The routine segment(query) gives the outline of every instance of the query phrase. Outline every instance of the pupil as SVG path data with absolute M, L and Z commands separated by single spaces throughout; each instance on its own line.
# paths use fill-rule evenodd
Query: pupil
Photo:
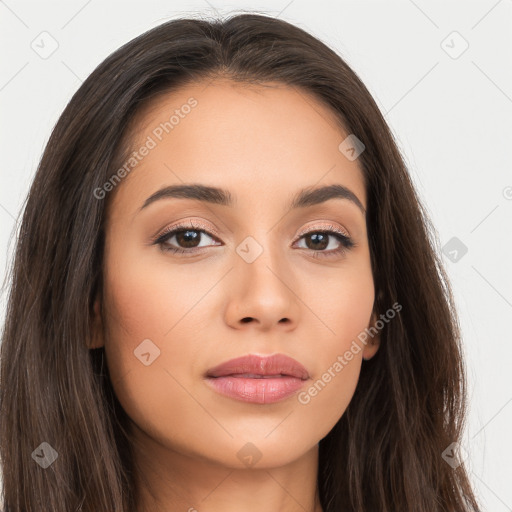
M 312 247 L 310 247 L 310 246 L 309 242 L 308 244 L 307 242 L 308 248 L 314 248 L 314 249 L 323 248 L 327 247 L 328 243 L 328 237 L 326 234 L 322 233 L 317 233 L 319 234 L 314 234 L 307 237 L 307 241 L 309 237 L 313 242 Z
M 187 230 L 187 231 L 178 232 L 176 236 L 179 243 L 183 242 L 184 243 L 186 244 L 186 247 L 195 247 L 194 242 L 199 240 L 199 233 L 196 231 L 191 230 Z

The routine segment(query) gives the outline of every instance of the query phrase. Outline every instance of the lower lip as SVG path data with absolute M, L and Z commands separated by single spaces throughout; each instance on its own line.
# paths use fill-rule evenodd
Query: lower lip
M 221 394 L 240 401 L 261 404 L 268 404 L 278 402 L 287 398 L 293 395 L 303 386 L 305 381 L 295 377 L 287 376 L 272 378 L 249 378 L 243 377 L 223 376 L 225 377 L 207 378 L 207 381 L 215 390 Z

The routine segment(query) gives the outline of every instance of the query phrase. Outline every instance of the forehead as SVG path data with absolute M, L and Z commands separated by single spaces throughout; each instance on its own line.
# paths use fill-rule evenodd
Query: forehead
M 179 183 L 200 183 L 227 189 L 247 200 L 288 200 L 296 189 L 338 183 L 352 189 L 366 209 L 366 194 L 362 172 L 358 162 L 349 160 L 339 151 L 339 145 L 348 135 L 333 110 L 304 90 L 278 83 L 250 84 L 238 83 L 225 79 L 217 79 L 213 81 L 188 84 L 151 100 L 137 115 L 130 126 L 129 134 L 132 150 L 137 152 L 142 146 L 152 147 L 136 164 L 117 192 L 131 203 L 142 203 L 149 194 L 164 185 Z

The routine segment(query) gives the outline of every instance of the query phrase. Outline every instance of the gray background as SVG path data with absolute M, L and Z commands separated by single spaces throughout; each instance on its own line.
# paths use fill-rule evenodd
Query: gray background
M 474 485 L 487 510 L 495 512 L 512 511 L 511 458 L 512 390 L 510 372 L 512 349 L 509 322 L 512 318 L 512 177 L 510 155 L 512 124 L 512 0 L 469 2 L 435 2 L 404 0 L 395 2 L 273 1 L 158 1 L 144 2 L 85 0 L 50 2 L 27 2 L 0 0 L 0 41 L 3 50 L 0 72 L 0 101 L 2 120 L 0 124 L 0 267 L 3 275 L 11 258 L 18 215 L 44 147 L 58 117 L 76 89 L 104 58 L 130 39 L 168 19 L 178 16 L 256 11 L 280 17 L 305 29 L 338 51 L 366 84 L 388 121 L 407 160 L 412 177 L 438 231 L 446 265 L 455 292 L 464 336 L 469 385 L 470 408 L 463 448 L 467 450 L 467 462 Z M 3 325 L 7 290 L 3 288 L 0 300 L 0 319 Z M 59 45 L 51 55 L 45 55 L 54 45 Z

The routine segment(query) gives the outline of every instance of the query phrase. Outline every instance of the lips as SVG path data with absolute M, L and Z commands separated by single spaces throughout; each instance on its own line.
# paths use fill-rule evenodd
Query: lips
M 238 401 L 256 404 L 271 404 L 287 399 L 296 393 L 310 377 L 305 367 L 295 360 L 282 354 L 277 354 L 269 356 L 248 355 L 228 361 L 208 370 L 206 374 L 206 381 L 207 385 L 221 395 Z
M 276 378 L 288 376 L 304 380 L 309 378 L 308 372 L 304 366 L 294 359 L 283 354 L 277 354 L 270 356 L 260 356 L 251 354 L 227 361 L 207 371 L 207 377 L 223 377 L 228 376 L 250 378 Z

